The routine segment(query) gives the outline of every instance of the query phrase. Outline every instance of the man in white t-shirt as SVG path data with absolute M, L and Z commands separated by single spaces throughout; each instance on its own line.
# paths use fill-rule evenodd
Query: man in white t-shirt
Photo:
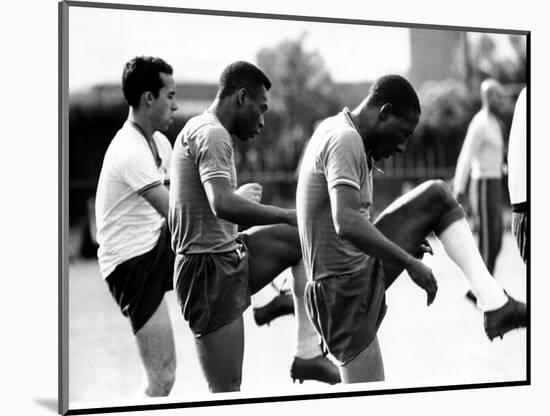
M 469 177 L 470 181 L 469 203 L 471 210 L 471 214 L 477 226 L 478 247 L 490 274 L 494 272 L 496 260 L 502 245 L 502 193 L 503 185 L 502 181 L 504 157 L 504 142 L 498 114 L 502 105 L 503 88 L 495 79 L 487 79 L 481 84 L 480 89 L 482 107 L 471 120 L 457 163 L 454 181 L 454 194 L 460 202 L 466 202 L 466 191 Z M 474 301 L 471 292 L 467 296 Z
M 165 292 L 172 289 L 172 280 L 174 256 L 170 246 L 166 220 L 168 209 L 168 175 L 172 151 L 170 142 L 161 132 L 167 130 L 177 109 L 175 84 L 172 75 L 172 67 L 159 58 L 149 57 L 136 57 L 125 65 L 122 80 L 122 89 L 129 106 L 128 118 L 111 142 L 105 155 L 97 187 L 95 212 L 97 225 L 98 257 L 100 271 L 122 312 L 129 320 L 147 376 L 147 383 L 142 393 L 148 396 L 167 396 L 174 384 L 176 363 L 173 333 L 164 296 Z
M 520 253 L 525 263 L 529 257 L 529 241 L 527 237 L 528 223 L 527 178 L 527 96 L 527 89 L 523 88 L 517 100 L 513 117 L 509 140 L 508 161 L 508 186 L 511 204 L 512 204 L 512 230 L 517 242 Z

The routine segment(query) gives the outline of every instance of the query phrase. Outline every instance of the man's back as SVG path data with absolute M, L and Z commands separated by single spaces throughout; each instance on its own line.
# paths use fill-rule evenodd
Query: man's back
M 172 246 L 176 254 L 214 253 L 232 251 L 236 246 L 237 225 L 214 216 L 204 189 L 203 182 L 213 178 L 227 178 L 232 187 L 236 187 L 236 176 L 231 137 L 213 113 L 204 113 L 189 120 L 175 141 L 172 163 L 169 214 L 169 226 L 172 233 Z

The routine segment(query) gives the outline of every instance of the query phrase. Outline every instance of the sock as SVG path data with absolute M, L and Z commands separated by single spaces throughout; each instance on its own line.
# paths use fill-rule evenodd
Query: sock
M 478 250 L 477 246 L 466 219 L 463 218 L 452 223 L 439 234 L 438 237 L 448 255 L 461 270 L 469 283 L 473 292 L 477 299 L 477 305 L 483 312 L 497 309 L 504 305 L 507 301 L 507 297 L 503 290 L 489 273 Z
M 310 359 L 318 356 L 322 354 L 320 339 L 307 314 L 304 295 L 305 286 L 307 281 L 303 263 L 301 259 L 298 264 L 291 269 L 293 277 L 293 284 L 292 288 L 295 314 L 296 341 L 295 356 L 304 359 Z
M 251 301 L 253 308 L 258 308 L 262 307 L 266 305 L 274 299 L 279 293 L 277 289 L 271 284 L 269 284 L 257 292 L 251 297 Z

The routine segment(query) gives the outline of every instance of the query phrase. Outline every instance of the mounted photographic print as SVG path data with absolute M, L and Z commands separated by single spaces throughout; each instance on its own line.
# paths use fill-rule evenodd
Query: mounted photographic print
M 530 385 L 529 278 L 529 32 L 503 29 L 431 26 L 418 24 L 118 4 L 66 1 L 59 3 L 60 115 L 60 334 L 59 413 L 66 414 L 178 408 L 523 385 Z

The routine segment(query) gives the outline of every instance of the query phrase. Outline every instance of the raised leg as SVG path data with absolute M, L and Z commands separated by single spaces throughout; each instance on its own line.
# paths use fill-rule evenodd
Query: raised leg
M 439 233 L 452 223 L 464 217 L 463 210 L 453 197 L 444 181 L 432 180 L 418 186 L 397 199 L 383 211 L 375 222 L 375 226 L 389 239 L 411 254 L 415 254 L 423 240 L 433 231 Z M 401 273 L 403 268 L 394 264 L 385 262 L 384 267 L 386 282 L 386 288 L 390 286 Z
M 284 270 L 297 264 L 301 257 L 301 251 L 297 227 L 281 224 L 276 225 L 252 227 L 241 234 L 244 241 L 248 248 L 249 254 L 249 266 L 250 286 L 252 295 L 268 284 Z
M 170 392 L 175 381 L 176 360 L 173 333 L 166 302 L 164 299 L 151 317 L 135 335 L 140 356 L 146 372 L 147 378 L 147 386 L 145 389 L 145 394 L 152 397 L 159 396 L 167 396 Z

